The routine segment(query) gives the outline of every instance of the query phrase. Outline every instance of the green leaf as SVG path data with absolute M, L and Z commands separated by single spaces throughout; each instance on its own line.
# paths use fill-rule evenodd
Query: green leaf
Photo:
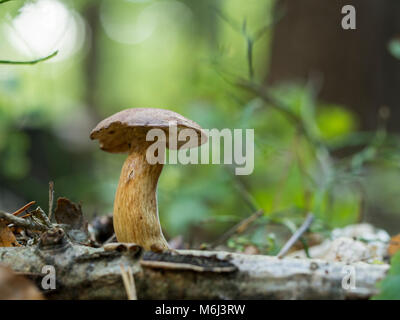
M 377 296 L 373 297 L 373 300 L 400 300 L 400 252 L 398 252 L 392 259 L 391 267 L 388 274 L 385 279 L 384 279 L 377 285 L 381 292 Z

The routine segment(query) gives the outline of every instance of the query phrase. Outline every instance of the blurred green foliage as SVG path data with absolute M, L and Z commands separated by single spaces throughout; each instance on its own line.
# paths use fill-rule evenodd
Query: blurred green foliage
M 56 196 L 66 196 L 77 202 L 81 200 L 86 216 L 111 213 L 119 173 L 125 156 L 108 154 L 99 150 L 95 142 L 89 141 L 89 134 L 96 122 L 120 110 L 131 107 L 156 107 L 174 110 L 197 122 L 204 128 L 255 128 L 255 169 L 252 175 L 242 177 L 234 176 L 231 169 L 222 165 L 166 165 L 160 179 L 158 195 L 162 224 L 169 238 L 182 234 L 191 243 L 211 242 L 230 226 L 253 213 L 255 209 L 262 208 L 269 223 L 282 225 L 287 233 L 287 221 L 300 226 L 307 212 L 312 211 L 318 218 L 312 229 L 321 231 L 359 221 L 369 201 L 385 206 L 400 194 L 396 189 L 389 197 L 381 187 L 398 167 L 397 141 L 385 133 L 384 124 L 377 133 L 358 132 L 357 119 L 347 106 L 333 105 L 318 100 L 318 85 L 314 83 L 287 83 L 275 88 L 268 88 L 271 100 L 267 101 L 260 96 L 237 85 L 239 79 L 262 86 L 268 72 L 269 50 L 274 21 L 279 18 L 272 0 L 248 0 L 244 6 L 242 0 L 131 1 L 91 0 L 63 1 L 80 23 L 75 26 L 85 40 L 77 50 L 69 56 L 30 66 L 0 65 L 0 205 L 11 211 L 28 200 L 35 200 L 46 208 L 48 181 L 54 179 Z M 0 17 L 3 27 L 0 37 L 1 59 L 24 60 L 32 58 L 18 48 L 8 28 L 26 1 L 13 1 L 3 5 Z M 228 245 L 242 249 L 249 243 L 257 245 L 263 252 L 276 253 L 281 245 L 274 231 L 267 230 L 265 222 L 257 224 L 253 233 L 231 239 Z M 354 148 L 342 156 L 341 149 Z M 58 49 L 56 41 L 50 51 Z
M 374 300 L 400 300 L 400 289 L 399 291 L 400 285 L 400 252 L 398 252 L 391 258 L 391 266 L 387 276 L 380 282 L 378 286 L 380 291 L 381 292 L 372 299 Z

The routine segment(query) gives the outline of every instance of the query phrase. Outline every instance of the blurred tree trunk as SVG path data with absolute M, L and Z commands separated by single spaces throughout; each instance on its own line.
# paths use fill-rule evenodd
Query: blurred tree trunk
M 390 130 L 399 130 L 400 126 L 396 120 L 400 118 L 400 96 L 398 87 L 400 82 L 400 62 L 390 55 L 387 48 L 388 42 L 400 33 L 400 1 L 396 0 L 300 0 L 278 0 L 277 5 L 284 9 L 284 17 L 276 26 L 273 39 L 268 84 L 275 84 L 292 80 L 307 80 L 316 75 L 322 79 L 322 86 L 319 97 L 322 101 L 345 105 L 359 115 L 361 128 L 366 129 L 376 128 L 378 119 L 378 111 L 381 106 L 388 106 L 391 111 L 389 126 Z M 343 5 L 352 5 L 356 8 L 357 30 L 342 30 L 341 21 L 344 16 L 341 12 Z

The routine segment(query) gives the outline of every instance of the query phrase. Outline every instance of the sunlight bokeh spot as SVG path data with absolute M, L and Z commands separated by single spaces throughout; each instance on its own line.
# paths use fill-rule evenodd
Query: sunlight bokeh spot
M 13 47 L 23 55 L 31 59 L 39 58 L 50 54 L 58 49 L 58 54 L 51 62 L 59 61 L 67 58 L 76 52 L 82 47 L 84 39 L 84 24 L 78 13 L 69 9 L 61 2 L 54 0 L 40 0 L 33 3 L 28 2 L 20 9 L 19 14 L 5 25 L 5 31 L 8 38 Z

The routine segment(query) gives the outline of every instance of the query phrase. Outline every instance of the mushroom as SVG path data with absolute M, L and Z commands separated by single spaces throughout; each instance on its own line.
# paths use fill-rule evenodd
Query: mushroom
M 146 141 L 146 134 L 151 129 L 161 129 L 165 134 L 167 147 L 171 149 L 178 149 L 201 145 L 207 141 L 207 136 L 198 124 L 170 110 L 147 108 L 133 108 L 124 110 L 113 115 L 100 122 L 92 131 L 90 135 L 90 139 L 98 139 L 102 150 L 112 153 L 125 153 L 129 154 L 123 165 L 114 201 L 113 220 L 115 232 L 118 242 L 136 243 L 146 250 L 156 251 L 169 249 L 168 244 L 163 235 L 159 220 L 156 191 L 159 177 L 163 167 L 163 163 L 150 164 L 146 158 L 146 151 L 153 141 Z M 171 122 L 176 123 L 177 133 L 184 129 L 192 129 L 197 135 L 196 141 L 176 141 L 173 146 L 168 144 Z

